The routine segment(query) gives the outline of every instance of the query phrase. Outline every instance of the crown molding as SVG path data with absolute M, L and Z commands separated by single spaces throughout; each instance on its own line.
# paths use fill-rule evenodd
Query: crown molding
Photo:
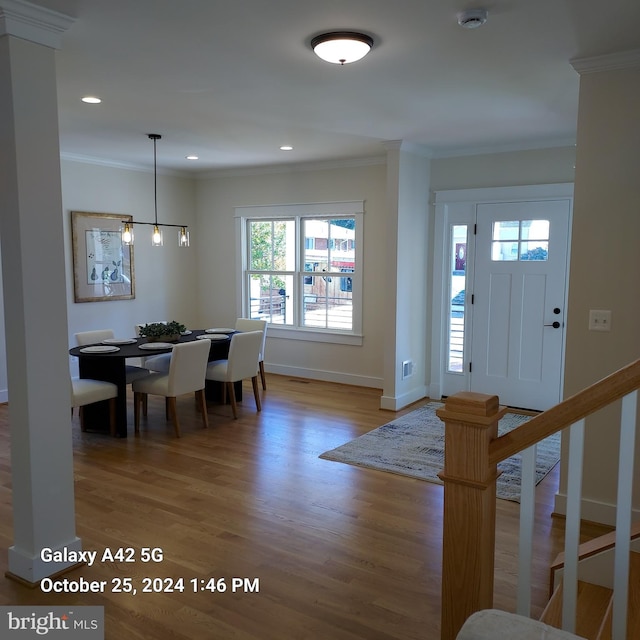
M 596 56 L 572 59 L 570 63 L 576 72 L 581 75 L 590 73 L 619 70 L 640 67 L 640 49 L 637 49 Z
M 394 151 L 394 150 L 407 152 L 422 156 L 426 158 L 432 158 L 434 154 L 432 149 L 422 144 L 410 142 L 403 140 L 391 140 L 383 142 L 383 145 L 387 151 Z
M 76 20 L 72 17 L 22 0 L 0 0 L 0 36 L 10 35 L 55 49 L 60 49 L 62 36 Z
M 83 164 L 94 165 L 118 169 L 148 173 L 154 173 L 153 167 L 131 163 L 120 162 L 78 154 L 65 152 L 61 152 L 60 155 L 61 160 Z M 157 167 L 157 175 L 164 175 L 176 177 L 183 177 L 194 178 L 193 173 L 161 168 Z
M 479 147 L 464 147 L 448 149 L 435 150 L 432 157 L 435 159 L 471 156 L 478 155 L 488 155 L 500 153 L 505 153 L 564 147 L 575 147 L 576 143 L 576 137 L 560 138 L 533 140 L 527 142 Z
M 273 174 L 339 169 L 361 167 L 386 164 L 386 156 L 371 156 L 358 158 L 338 160 L 315 162 L 259 166 L 253 167 L 212 170 L 199 172 L 196 177 L 199 179 L 238 177 Z

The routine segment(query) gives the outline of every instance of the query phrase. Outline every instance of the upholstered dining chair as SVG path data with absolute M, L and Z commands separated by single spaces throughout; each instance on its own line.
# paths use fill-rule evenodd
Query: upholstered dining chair
M 165 373 L 155 372 L 133 382 L 134 400 L 134 417 L 135 433 L 139 434 L 140 414 L 140 409 L 146 410 L 146 398 L 148 394 L 166 397 L 166 410 L 167 418 L 172 420 L 177 438 L 181 435 L 176 403 L 177 397 L 194 391 L 201 412 L 204 427 L 208 427 L 207 407 L 204 393 L 206 368 L 209 354 L 210 344 L 208 340 L 199 340 L 175 345 L 172 350 L 169 371 Z
M 116 400 L 118 393 L 118 389 L 116 385 L 109 382 L 84 378 L 71 378 L 71 409 L 79 408 L 79 412 L 81 431 L 85 431 L 86 427 L 82 408 L 86 405 L 102 401 L 109 400 L 109 423 L 111 436 L 115 436 L 116 432 Z
M 104 340 L 112 339 L 115 337 L 113 329 L 102 329 L 76 333 L 74 334 L 76 340 L 77 346 L 86 346 L 100 343 Z M 126 383 L 130 384 L 135 380 L 148 375 L 149 371 L 147 368 L 130 365 L 126 365 Z
M 251 331 L 247 332 L 236 333 L 232 336 L 229 349 L 228 359 L 213 361 L 207 365 L 206 379 L 224 383 L 226 391 L 229 395 L 234 419 L 238 418 L 234 383 L 249 378 L 251 378 L 257 411 L 261 411 L 261 403 L 257 380 L 259 367 L 258 363 L 263 337 L 263 331 Z M 201 341 L 208 343 L 207 339 Z
M 141 365 L 146 369 L 153 372 L 157 372 L 168 373 L 171 357 L 170 352 L 165 354 L 160 354 L 149 356 L 145 356 L 141 357 Z M 140 337 L 140 331 L 144 324 L 135 324 L 134 328 L 136 337 Z M 166 324 L 166 321 L 154 321 L 145 324 L 161 323 Z
M 264 366 L 264 357 L 266 342 L 267 329 L 268 323 L 264 320 L 260 320 L 244 318 L 238 318 L 236 321 L 235 329 L 242 332 L 253 331 L 262 331 L 263 335 L 262 343 L 259 358 L 259 371 L 263 390 L 266 390 L 266 382 Z

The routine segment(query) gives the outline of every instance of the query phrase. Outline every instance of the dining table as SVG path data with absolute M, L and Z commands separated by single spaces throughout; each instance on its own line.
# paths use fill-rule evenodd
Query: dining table
M 76 346 L 69 350 L 69 354 L 78 358 L 80 377 L 108 381 L 116 384 L 118 391 L 116 402 L 116 437 L 127 437 L 127 394 L 126 371 L 127 360 L 133 358 L 143 358 L 170 352 L 176 344 L 202 339 L 210 339 L 209 362 L 227 358 L 232 335 L 236 332 L 233 328 L 196 329 L 183 332 L 175 342 L 155 342 L 145 337 L 131 338 L 113 338 L 91 345 Z M 109 433 L 109 412 L 107 401 L 83 406 L 84 420 L 87 430 Z M 220 385 L 206 380 L 205 393 L 208 400 L 218 400 L 222 397 Z M 241 398 L 242 388 L 235 387 L 237 399 Z

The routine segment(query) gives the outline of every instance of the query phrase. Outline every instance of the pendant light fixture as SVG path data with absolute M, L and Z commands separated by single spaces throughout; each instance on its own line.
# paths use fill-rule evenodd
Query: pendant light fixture
M 311 46 L 317 56 L 328 62 L 342 65 L 354 62 L 361 59 L 369 52 L 373 45 L 373 39 L 369 36 L 358 32 L 346 31 L 339 31 L 322 34 L 315 37 L 311 40 Z
M 153 227 L 151 239 L 152 246 L 157 247 L 163 246 L 164 243 L 163 234 L 161 227 L 172 227 L 179 228 L 178 239 L 178 247 L 189 247 L 189 234 L 187 225 L 183 225 L 160 223 L 158 221 L 157 192 L 157 155 L 156 142 L 163 137 L 159 134 L 147 134 L 149 139 L 153 140 L 154 158 L 154 223 L 133 221 L 129 222 L 123 222 L 124 226 L 121 236 L 123 244 L 131 246 L 134 242 L 133 225 L 136 224 L 148 225 Z

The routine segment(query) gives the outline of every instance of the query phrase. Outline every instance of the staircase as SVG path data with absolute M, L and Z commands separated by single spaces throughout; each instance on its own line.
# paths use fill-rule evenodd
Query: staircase
M 518 577 L 514 623 L 522 626 L 523 618 L 536 629 L 530 637 L 577 638 L 573 631 L 588 639 L 607 640 L 640 640 L 640 533 L 632 521 L 634 515 L 633 496 L 638 406 L 640 391 L 640 358 L 542 413 L 507 434 L 498 436 L 498 422 L 506 410 L 495 396 L 470 392 L 460 392 L 449 397 L 437 414 L 445 424 L 444 470 L 439 474 L 444 489 L 441 640 L 454 640 L 469 618 L 484 611 L 493 611 L 496 529 L 496 485 L 498 463 L 516 454 L 522 456 L 520 524 L 517 570 Z M 531 574 L 535 528 L 535 445 L 551 435 L 565 430 L 568 440 L 566 456 L 567 482 L 565 544 L 566 559 L 558 562 L 553 571 L 553 597 L 544 615 L 545 622 L 531 619 Z M 592 422 L 590 417 L 613 404 L 620 412 L 615 544 L 611 536 L 588 546 L 579 546 L 585 433 Z M 472 622 L 471 635 L 465 630 L 464 640 L 524 636 L 478 633 L 476 617 Z M 614 574 L 609 583 L 600 578 L 607 573 Z M 603 563 L 614 568 L 605 571 L 601 568 Z
M 576 635 L 591 640 L 612 640 L 613 576 L 613 552 L 615 544 L 615 531 L 583 544 L 579 548 L 579 560 Z M 632 550 L 630 554 L 628 607 L 627 618 L 627 640 L 637 640 L 640 636 L 640 523 L 635 523 L 631 529 Z M 563 592 L 562 573 L 564 566 L 564 553 L 560 553 L 552 565 L 550 572 L 551 598 L 541 617 L 541 621 L 556 628 L 562 628 L 562 604 Z

